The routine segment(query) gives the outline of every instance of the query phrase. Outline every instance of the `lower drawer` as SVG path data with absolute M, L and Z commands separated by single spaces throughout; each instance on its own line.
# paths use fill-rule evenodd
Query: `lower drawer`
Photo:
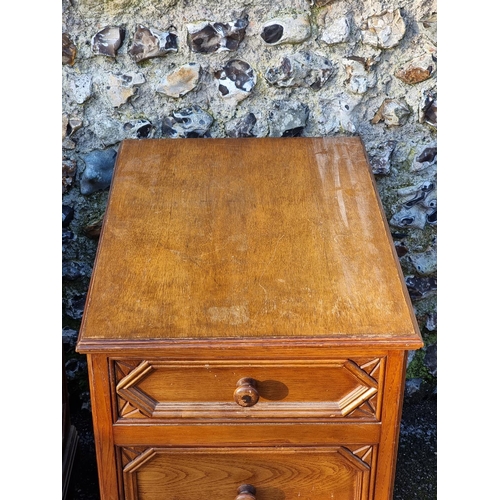
M 256 447 L 234 448 L 164 448 L 158 447 L 120 448 L 123 467 L 123 486 L 126 500 L 192 500 L 196 498 L 216 498 L 220 500 L 287 500 L 300 498 L 300 500 L 370 500 L 370 478 L 377 446 L 370 445 L 348 446 L 312 447 Z

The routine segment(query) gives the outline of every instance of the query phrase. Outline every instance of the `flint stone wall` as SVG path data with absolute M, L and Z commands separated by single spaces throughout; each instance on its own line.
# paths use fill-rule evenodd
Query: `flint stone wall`
M 117 150 L 122 139 L 205 137 L 235 137 L 360 135 L 365 144 L 426 346 L 409 357 L 407 394 L 435 391 L 437 372 L 436 280 L 437 58 L 436 38 L 437 8 L 436 0 L 272 0 L 162 0 L 62 0 L 62 101 L 63 283 L 64 339 L 71 355 L 81 318 Z

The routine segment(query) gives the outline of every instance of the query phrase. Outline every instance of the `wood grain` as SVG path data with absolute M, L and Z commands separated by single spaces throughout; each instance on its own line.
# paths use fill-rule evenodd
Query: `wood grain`
M 252 484 L 256 490 L 256 498 L 260 500 L 281 500 L 297 498 L 308 500 L 366 500 L 368 496 L 368 486 L 370 467 L 344 447 L 326 448 L 249 448 L 240 451 L 230 448 L 182 450 L 155 448 L 149 449 L 124 467 L 126 500 L 164 500 L 166 496 L 178 500 L 191 500 L 195 498 L 220 498 L 232 500 L 237 496 L 238 488 L 243 484 Z
M 406 363 L 407 359 L 407 352 L 401 351 L 396 351 L 388 357 L 386 372 L 386 390 L 382 413 L 382 420 L 384 424 L 382 429 L 380 441 L 380 458 L 379 465 L 377 469 L 377 479 L 375 484 L 376 498 L 382 498 L 385 496 L 388 500 L 392 499 L 399 438 L 400 424 L 405 384 Z
M 226 139 L 124 141 L 120 149 L 80 335 L 81 347 L 93 339 L 133 341 L 139 339 L 331 337 L 344 336 L 350 339 L 380 339 L 418 343 L 420 338 L 386 225 L 362 143 L 358 138 L 272 138 L 238 141 Z
M 98 471 L 99 486 L 102 498 L 108 500 L 120 500 L 120 487 L 121 485 L 116 474 L 116 460 L 112 424 L 112 412 L 113 408 L 111 396 L 111 388 L 109 382 L 109 368 L 107 356 L 102 355 L 97 355 L 93 356 L 88 356 L 88 364 L 91 400 L 93 409 L 92 414 Z
M 334 424 L 320 421 L 312 423 L 303 421 L 298 418 L 292 422 L 273 424 L 264 424 L 255 422 L 218 424 L 207 421 L 203 422 L 166 422 L 161 424 L 146 422 L 140 422 L 132 423 L 121 421 L 113 425 L 113 435 L 115 444 L 119 446 L 174 446 L 190 448 L 203 445 L 240 448 L 251 445 L 268 446 L 274 446 L 341 445 L 378 443 L 380 438 L 382 423 L 355 422 Z M 390 474 L 390 470 L 385 473 Z
M 149 360 L 141 362 L 117 383 L 117 395 L 141 411 L 142 415 L 152 418 L 202 418 L 209 419 L 234 418 L 247 419 L 271 417 L 276 418 L 343 418 L 376 394 L 378 390 L 378 380 L 360 368 L 365 360 L 336 359 L 317 361 L 290 361 L 286 362 L 266 361 L 243 362 L 238 360 L 224 361 L 215 360 L 188 363 L 162 360 Z M 255 381 L 255 389 L 259 395 L 258 402 L 244 409 L 234 401 L 234 392 L 238 387 L 238 381 L 248 377 Z M 370 370 L 383 361 L 376 358 L 367 363 Z M 374 412 L 364 417 L 370 420 L 377 420 Z M 309 377 L 312 370 L 315 377 Z

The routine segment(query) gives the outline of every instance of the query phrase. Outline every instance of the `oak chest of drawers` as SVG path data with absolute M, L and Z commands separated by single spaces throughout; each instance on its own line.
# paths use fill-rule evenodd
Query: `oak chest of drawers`
M 137 140 L 123 141 L 118 155 L 77 348 L 88 357 L 96 449 L 102 500 L 191 500 L 202 497 L 223 500 L 390 500 L 392 496 L 407 352 L 423 345 L 361 140 L 354 138 L 308 138 Z

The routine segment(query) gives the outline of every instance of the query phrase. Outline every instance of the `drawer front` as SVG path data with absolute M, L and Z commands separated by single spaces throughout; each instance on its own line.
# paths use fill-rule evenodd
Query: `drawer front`
M 300 498 L 300 500 L 365 500 L 371 499 L 370 488 L 371 465 L 376 446 L 349 446 L 348 447 L 284 448 L 275 447 L 234 449 L 230 448 L 199 449 L 139 448 L 121 448 L 125 500 L 192 500 L 196 498 L 216 498 L 222 500 L 288 500 Z
M 221 420 L 232 419 L 267 419 L 271 420 L 293 418 L 340 419 L 345 418 L 379 422 L 385 358 L 343 359 L 303 361 L 222 361 L 218 360 L 198 362 L 172 361 L 159 359 L 139 360 L 114 360 L 115 391 L 117 406 L 116 419 L 187 419 L 192 418 Z

